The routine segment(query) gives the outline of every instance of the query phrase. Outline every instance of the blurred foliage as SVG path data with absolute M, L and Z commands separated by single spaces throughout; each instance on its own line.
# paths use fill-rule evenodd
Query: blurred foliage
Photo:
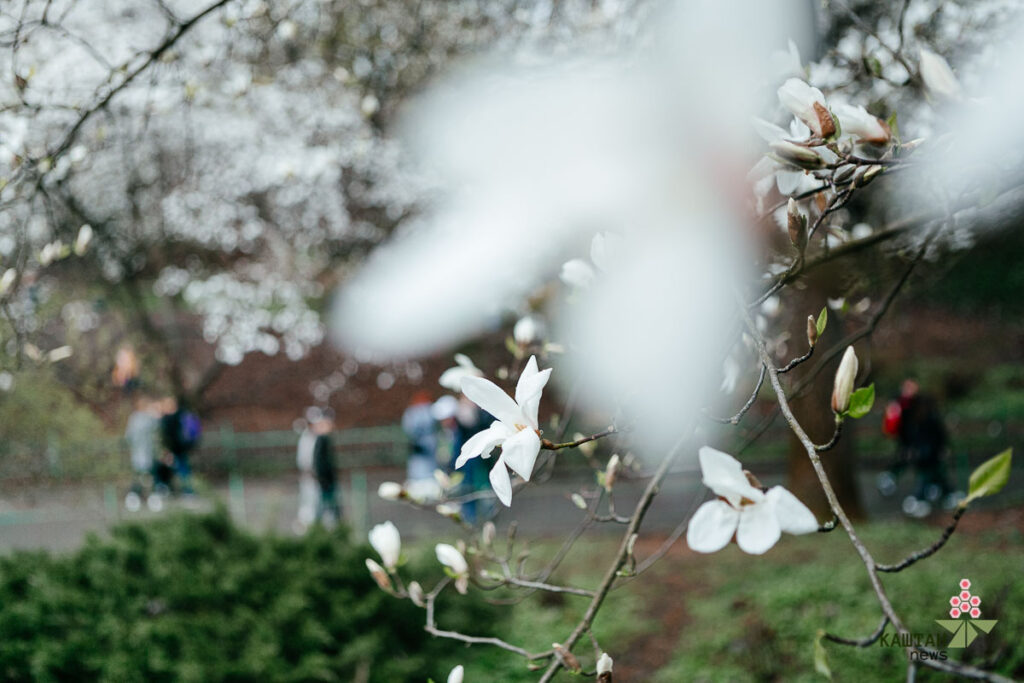
M 686 605 L 694 626 L 683 631 L 672 662 L 661 670 L 653 681 L 822 681 L 813 664 L 815 635 L 819 628 L 847 638 L 864 638 L 876 629 L 882 616 L 862 564 L 842 530 L 831 534 L 788 538 L 762 558 L 752 558 L 731 547 L 713 556 L 694 558 L 686 568 L 690 580 L 701 589 L 687 594 Z M 1024 613 L 1015 607 L 1024 600 L 1024 548 L 1020 528 L 998 526 L 974 537 L 962 528 L 940 553 L 899 574 L 885 575 L 886 590 L 911 633 L 934 634 L 943 646 L 950 638 L 934 621 L 948 616 L 948 597 L 958 590 L 959 578 L 970 578 L 973 592 L 982 598 L 982 617 L 999 621 L 995 629 L 965 650 L 949 650 L 949 656 L 1011 676 L 1024 675 L 1024 649 L 1019 638 L 1024 629 Z M 902 680 L 906 657 L 901 648 L 876 645 L 861 649 L 824 642 L 835 681 Z M 936 540 L 940 530 L 929 526 L 889 523 L 863 527 L 863 538 L 879 561 L 893 561 Z M 945 676 L 923 668 L 918 670 L 918 680 L 946 680 Z
M 376 588 L 363 562 L 373 551 L 347 542 L 346 533 L 315 530 L 303 538 L 256 536 L 234 527 L 224 509 L 205 516 L 183 514 L 145 523 L 115 527 L 109 540 L 92 537 L 78 553 L 64 557 L 22 552 L 0 559 L 0 679 L 47 681 L 371 681 L 425 680 L 448 672 L 460 651 L 451 642 L 430 637 L 423 629 L 423 612 L 409 602 L 392 598 Z M 501 625 L 499 611 L 470 596 L 438 603 L 438 620 L 444 627 L 485 634 Z M 424 552 L 402 570 L 429 585 L 443 575 L 440 566 Z
M 80 476 L 84 474 L 106 476 L 116 472 L 120 462 L 120 454 L 97 450 L 97 435 L 107 434 L 104 425 L 86 405 L 79 401 L 72 390 L 59 381 L 50 367 L 26 369 L 17 374 L 10 392 L 0 392 L 0 474 L 5 477 L 49 475 Z

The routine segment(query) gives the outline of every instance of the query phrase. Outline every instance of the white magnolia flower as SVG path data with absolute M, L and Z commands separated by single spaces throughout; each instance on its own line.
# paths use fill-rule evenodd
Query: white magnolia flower
M 452 669 L 447 679 L 447 683 L 463 683 L 464 677 L 464 669 L 462 665 L 458 665 Z
M 435 547 L 435 553 L 437 558 L 440 563 L 448 568 L 454 576 L 456 589 L 460 594 L 465 594 L 467 590 L 469 571 L 468 565 L 462 553 L 456 548 L 449 544 L 437 544 Z
M 83 256 L 86 251 L 93 238 L 93 230 L 89 224 L 83 224 L 78 233 L 74 246 L 74 253 L 79 256 Z
M 461 391 L 461 383 L 463 378 L 468 377 L 481 377 L 483 373 L 473 362 L 468 356 L 457 352 L 454 356 L 457 365 L 444 371 L 439 379 L 439 384 L 445 388 L 455 392 Z
M 815 135 L 820 138 L 827 138 L 834 134 L 836 130 L 835 123 L 829 110 L 824 96 L 820 90 L 809 85 L 801 79 L 789 78 L 778 90 L 778 97 L 782 105 L 808 126 Z
M 788 39 L 788 50 L 777 50 L 770 55 L 771 71 L 779 77 L 783 77 L 800 76 L 804 75 L 804 71 L 798 46 L 792 39 Z
M 522 317 L 516 323 L 513 329 L 513 338 L 516 343 L 521 346 L 527 346 L 536 342 L 544 337 L 546 330 L 546 326 L 543 320 L 537 316 L 531 314 Z
M 47 357 L 50 362 L 57 362 L 68 358 L 73 355 L 73 350 L 71 346 L 66 345 L 55 348 L 48 352 Z
M 514 400 L 495 384 L 483 378 L 467 377 L 462 380 L 462 391 L 468 398 L 497 419 L 489 427 L 470 438 L 463 446 L 456 462 L 456 468 L 460 468 L 470 459 L 477 456 L 488 457 L 497 445 L 502 449 L 497 463 L 491 468 L 489 478 L 495 493 L 501 502 L 507 506 L 511 504 L 512 488 L 508 467 L 528 482 L 542 444 L 539 436 L 538 411 L 542 393 L 551 373 L 551 368 L 539 371 L 535 356 L 531 356 L 518 380 Z
M 570 286 L 584 289 L 590 287 L 596 278 L 596 273 L 593 267 L 585 261 L 581 259 L 573 259 L 563 264 L 559 276 L 562 281 Z
M 416 581 L 412 581 L 408 586 L 408 592 L 410 599 L 417 607 L 425 607 L 425 595 L 422 586 Z
M 4 295 L 10 288 L 13 284 L 17 276 L 17 271 L 13 268 L 8 268 L 0 278 L 0 296 Z
M 608 674 L 612 673 L 613 669 L 613 660 L 606 652 L 602 652 L 596 664 L 596 672 L 599 676 L 607 673 Z
M 613 259 L 612 254 L 620 245 L 622 240 L 620 236 L 609 232 L 601 232 L 594 236 L 591 243 L 590 256 L 592 264 L 582 259 L 573 259 L 564 263 L 560 273 L 560 280 L 571 286 L 584 289 L 592 286 L 599 272 L 607 272 Z
M 891 132 L 888 126 L 876 117 L 867 112 L 863 106 L 853 106 L 845 103 L 835 106 L 835 112 L 840 122 L 843 137 L 850 136 L 857 138 L 862 142 L 873 144 L 887 144 L 891 137 Z
M 397 482 L 389 481 L 385 481 L 380 484 L 378 488 L 378 495 L 381 499 L 388 500 L 397 500 L 403 495 L 404 491 L 403 486 Z
M 782 531 L 793 534 L 811 533 L 818 529 L 818 523 L 812 512 L 791 493 L 779 485 L 765 492 L 750 483 L 739 461 L 727 454 L 705 446 L 699 450 L 699 459 L 704 483 L 721 498 L 707 502 L 700 506 L 689 522 L 686 541 L 693 550 L 704 553 L 716 552 L 726 546 L 734 536 L 740 549 L 751 554 L 763 554 L 779 540 Z
M 399 531 L 392 522 L 389 521 L 376 525 L 369 531 L 369 543 L 380 556 L 386 568 L 390 570 L 394 569 L 398 562 L 401 548 L 401 543 Z
M 834 388 L 831 400 L 831 405 L 834 412 L 838 414 L 846 412 L 849 408 L 850 399 L 854 390 L 856 377 L 859 367 L 858 359 L 852 346 L 848 346 L 844 353 L 834 379 Z
M 936 96 L 951 99 L 959 98 L 961 91 L 960 84 L 946 60 L 941 56 L 921 47 L 919 64 L 921 77 L 928 90 Z

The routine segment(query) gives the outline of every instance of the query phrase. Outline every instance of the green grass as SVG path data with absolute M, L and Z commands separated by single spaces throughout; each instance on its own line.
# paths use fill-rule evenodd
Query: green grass
M 697 681 L 824 681 L 813 669 L 813 643 L 819 628 L 852 639 L 866 636 L 875 630 L 882 616 L 860 560 L 841 530 L 824 536 L 786 537 L 764 557 L 746 556 L 733 546 L 710 557 L 688 557 L 681 568 L 700 589 L 685 596 L 691 622 L 679 639 L 674 659 L 653 678 L 654 682 Z M 963 650 L 950 650 L 951 656 L 979 665 L 999 654 L 997 669 L 1008 676 L 1024 673 L 1024 649 L 1019 644 L 1024 628 L 1024 616 L 1019 607 L 1024 601 L 1024 547 L 1019 530 L 996 529 L 977 535 L 958 534 L 940 553 L 899 574 L 883 577 L 890 598 L 912 632 L 935 634 L 941 640 L 944 632 L 934 621 L 947 617 L 948 601 L 961 577 L 971 578 L 973 593 L 982 597 L 983 617 L 1000 620 L 994 631 Z M 830 664 L 836 681 L 900 680 L 905 668 L 902 650 L 874 645 L 860 650 L 826 642 Z M 907 524 L 890 523 L 865 526 L 863 536 L 880 561 L 892 561 L 937 539 L 938 529 Z M 938 676 L 922 669 L 918 680 L 941 680 Z

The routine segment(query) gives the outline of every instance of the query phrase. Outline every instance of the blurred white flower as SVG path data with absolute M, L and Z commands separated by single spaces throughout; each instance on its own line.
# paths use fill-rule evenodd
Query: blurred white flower
M 385 567 L 389 570 L 393 570 L 398 562 L 401 549 L 401 543 L 399 531 L 391 521 L 373 526 L 369 533 L 369 541 L 371 545 L 381 558 Z
M 790 78 L 778 90 L 778 98 L 782 105 L 809 127 L 817 138 L 828 138 L 836 132 L 836 127 L 823 94 L 819 89 L 809 85 L 801 79 Z
M 57 362 L 69 358 L 74 354 L 71 346 L 65 345 L 64 346 L 58 347 L 48 352 L 47 357 L 50 362 Z
M 90 225 L 85 224 L 80 227 L 74 246 L 74 253 L 79 256 L 83 256 L 86 251 L 93 238 L 93 230 Z
M 741 372 L 741 367 L 732 354 L 729 354 L 723 362 L 722 371 L 723 378 L 720 387 L 720 391 L 726 394 L 731 394 L 735 391 Z
M 790 39 L 786 50 L 777 50 L 771 54 L 770 58 L 773 73 L 780 78 L 798 76 L 803 77 L 804 71 L 798 46 L 792 39 Z
M 487 458 L 496 446 L 501 446 L 501 455 L 490 471 L 489 478 L 495 494 L 504 505 L 510 506 L 512 494 L 511 480 L 508 471 L 508 467 L 528 482 L 541 446 L 539 434 L 538 413 L 542 393 L 551 373 L 551 368 L 539 371 L 535 356 L 531 356 L 521 374 L 516 388 L 515 401 L 495 384 L 483 378 L 467 377 L 462 381 L 462 391 L 468 398 L 497 419 L 486 429 L 473 436 L 463 445 L 455 466 L 460 469 L 469 459 L 479 456 Z
M 425 595 L 421 585 L 416 581 L 412 581 L 408 586 L 408 592 L 410 599 L 417 607 L 425 607 Z
M 11 288 L 17 277 L 17 271 L 13 268 L 8 268 L 0 278 L 0 296 L 3 296 Z
M 734 536 L 740 549 L 750 554 L 762 554 L 775 545 L 783 531 L 793 534 L 811 533 L 818 529 L 818 523 L 812 512 L 790 492 L 781 486 L 776 486 L 765 492 L 751 484 L 739 461 L 725 453 L 706 446 L 700 449 L 699 458 L 704 484 L 721 498 L 703 503 L 690 520 L 687 532 L 687 543 L 693 550 L 704 553 L 712 553 L 724 548 Z
M 468 581 L 468 565 L 462 553 L 456 548 L 449 544 L 437 544 L 435 547 L 435 553 L 437 558 L 440 563 L 449 569 L 455 581 L 455 586 L 457 591 L 462 594 L 467 593 Z
M 483 373 L 473 362 L 469 357 L 458 352 L 454 357 L 457 365 L 444 371 L 439 379 L 439 384 L 445 388 L 455 392 L 461 391 L 462 380 L 467 377 L 481 377 Z
M 563 263 L 559 277 L 565 283 L 573 287 L 580 288 L 587 288 L 592 285 L 596 277 L 596 273 L 593 267 L 585 261 L 577 258 Z
M 403 495 L 404 489 L 402 485 L 396 482 L 390 481 L 385 481 L 380 484 L 378 488 L 378 496 L 385 500 L 397 500 Z
M 546 326 L 541 318 L 533 314 L 529 314 L 520 318 L 513 327 L 513 338 L 516 343 L 521 346 L 527 346 L 541 340 L 545 334 Z
M 961 92 L 961 87 L 959 82 L 946 60 L 942 56 L 921 47 L 919 64 L 921 77 L 927 89 L 935 96 L 948 99 L 959 99 Z
M 464 668 L 462 665 L 458 665 L 453 668 L 449 674 L 447 679 L 447 683 L 463 683 L 464 679 Z

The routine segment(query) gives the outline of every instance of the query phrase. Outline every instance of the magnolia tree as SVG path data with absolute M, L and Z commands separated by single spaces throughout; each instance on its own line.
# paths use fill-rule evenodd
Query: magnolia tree
M 650 569 L 682 535 L 695 552 L 714 553 L 733 543 L 754 557 L 787 542 L 784 534 L 830 533 L 841 528 L 856 550 L 879 610 L 879 628 L 865 637 L 823 631 L 814 646 L 816 668 L 828 673 L 826 643 L 865 648 L 889 630 L 905 645 L 908 680 L 921 666 L 982 680 L 1007 680 L 916 643 L 881 577 L 910 569 L 943 548 L 974 501 L 1002 489 L 1009 477 L 1009 450 L 977 468 L 947 527 L 932 544 L 891 565 L 878 561 L 841 502 L 825 466 L 848 424 L 873 410 L 874 386 L 862 386 L 863 346 L 921 263 L 970 244 L 973 235 L 1019 210 L 1022 170 L 1014 118 L 1024 112 L 1024 92 L 1013 74 L 1024 64 L 1017 18 L 999 3 L 936 13 L 930 2 L 900 2 L 892 14 L 838 4 L 822 23 L 837 45 L 811 64 L 799 53 L 815 23 L 788 3 L 759 3 L 735 12 L 709 2 L 660 10 L 636 41 L 612 54 L 577 51 L 571 60 L 555 55 L 515 69 L 488 63 L 440 83 L 419 105 L 413 143 L 442 173 L 444 191 L 418 229 L 388 243 L 337 294 L 336 338 L 347 347 L 406 357 L 470 339 L 500 310 L 529 311 L 511 330 L 509 363 L 485 369 L 463 354 L 440 381 L 494 417 L 492 424 L 464 443 L 455 470 L 476 458 L 490 459 L 489 491 L 428 501 L 394 481 L 381 485 L 379 496 L 452 519 L 459 535 L 435 548 L 448 577 L 428 587 L 402 569 L 400 532 L 390 521 L 372 529 L 369 540 L 380 557 L 366 562 L 380 589 L 423 608 L 427 631 L 460 643 L 500 648 L 520 656 L 548 682 L 561 670 L 612 681 L 616 651 L 597 641 L 591 628 L 609 593 Z M 540 571 L 527 571 L 529 553 L 509 523 L 508 538 L 499 540 L 496 524 L 469 525 L 458 504 L 487 496 L 514 517 L 519 491 L 549 477 L 558 460 L 582 455 L 594 467 L 596 483 L 568 493 L 579 510 L 579 528 Z M 550 647 L 449 630 L 436 619 L 435 603 L 445 591 L 496 590 L 563 594 L 586 605 L 575 627 Z M 784 486 L 766 487 L 732 455 L 712 447 L 720 425 L 741 425 L 767 381 L 776 404 L 810 464 L 829 510 L 822 518 Z M 794 291 L 813 272 L 841 284 L 854 255 L 871 249 L 898 265 L 896 278 L 871 296 L 832 305 L 864 323 L 834 343 L 821 343 L 829 320 L 827 301 L 797 312 L 807 331 L 798 341 L 772 319 L 808 296 Z M 659 549 L 643 557 L 637 547 L 647 513 L 672 467 L 679 462 L 696 464 L 711 500 L 681 501 L 679 527 Z M 551 579 L 583 531 L 596 524 L 619 525 L 622 537 L 595 585 L 563 585 Z M 790 402 L 824 371 L 834 373 L 830 399 L 812 407 L 835 427 L 823 443 L 810 438 Z M 995 23 L 1009 41 L 1000 48 L 960 54 L 957 71 L 936 50 L 965 28 Z M 581 409 L 608 416 L 608 428 L 565 440 L 569 422 Z M 647 481 L 633 508 L 616 505 L 616 489 L 627 478 Z M 541 397 L 555 383 L 568 398 L 542 420 Z M 599 463 L 586 449 L 597 440 L 611 442 L 609 459 Z M 954 605 L 956 619 L 978 607 L 966 599 Z
M 159 355 L 175 390 L 201 393 L 224 365 L 236 364 L 253 351 L 298 359 L 323 340 L 322 302 L 340 270 L 415 215 L 431 177 L 403 163 L 400 147 L 383 129 L 395 119 L 402 101 L 457 56 L 504 44 L 513 56 L 536 45 L 591 32 L 609 35 L 630 30 L 621 7 L 596 10 L 582 1 L 554 9 L 542 3 L 501 0 L 459 5 L 437 0 L 412 4 L 395 0 L 270 2 L 234 0 L 130 0 L 96 4 L 57 0 L 18 0 L 0 8 L 0 138 L 0 338 L 6 345 L 0 368 L 20 365 L 65 344 L 46 303 L 62 305 L 61 327 L 88 334 L 100 323 L 88 303 L 100 297 L 123 311 L 129 329 Z M 196 327 L 203 354 L 184 341 Z

